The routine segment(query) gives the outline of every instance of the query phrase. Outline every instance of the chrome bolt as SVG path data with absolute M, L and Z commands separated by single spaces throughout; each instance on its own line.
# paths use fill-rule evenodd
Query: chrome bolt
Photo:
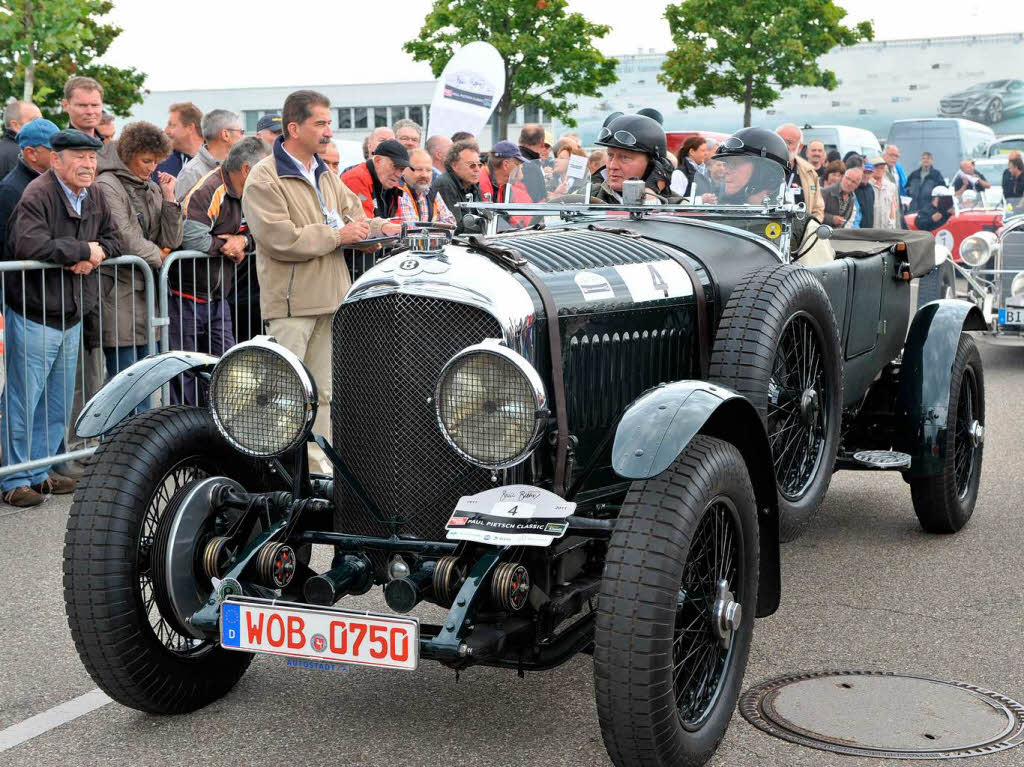
M 985 427 L 976 420 L 971 423 L 969 430 L 973 447 L 980 447 L 984 442 Z

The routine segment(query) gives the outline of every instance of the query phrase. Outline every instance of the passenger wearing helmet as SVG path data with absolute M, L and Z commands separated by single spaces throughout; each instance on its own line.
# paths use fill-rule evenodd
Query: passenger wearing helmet
M 647 188 L 646 202 L 659 203 L 670 201 L 666 194 L 674 167 L 667 158 L 667 143 L 664 130 L 658 122 L 650 117 L 636 114 L 618 116 L 601 129 L 596 144 L 605 148 L 607 156 L 605 171 L 605 180 L 593 196 L 603 202 L 612 203 L 622 202 L 622 190 L 624 182 L 631 179 L 643 180 Z
M 953 213 L 953 193 L 948 187 L 942 186 L 933 187 L 930 205 L 921 209 L 915 219 L 915 227 L 920 230 L 931 231 L 938 229 L 948 222 Z

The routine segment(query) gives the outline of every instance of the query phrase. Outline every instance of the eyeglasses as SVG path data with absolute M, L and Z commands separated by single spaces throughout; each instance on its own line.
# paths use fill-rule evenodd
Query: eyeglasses
M 610 137 L 614 137 L 614 139 L 620 143 L 629 146 L 633 146 L 639 142 L 634 135 L 627 131 L 623 130 L 618 130 L 613 133 L 608 127 L 603 127 L 599 133 L 598 140 L 606 140 Z
M 224 129 L 231 133 L 237 132 L 241 134 L 244 134 L 244 129 L 238 128 L 228 128 Z

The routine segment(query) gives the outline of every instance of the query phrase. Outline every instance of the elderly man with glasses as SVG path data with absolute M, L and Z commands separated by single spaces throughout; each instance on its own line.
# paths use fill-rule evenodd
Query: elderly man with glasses
M 239 114 L 223 109 L 215 109 L 203 116 L 201 127 L 204 143 L 195 156 L 185 164 L 178 176 L 175 191 L 176 200 L 180 203 L 191 190 L 209 173 L 221 165 L 230 150 L 244 135 L 241 118 Z

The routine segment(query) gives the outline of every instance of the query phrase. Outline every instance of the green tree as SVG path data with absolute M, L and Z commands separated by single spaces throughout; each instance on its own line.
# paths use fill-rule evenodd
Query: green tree
M 133 105 L 141 103 L 145 74 L 133 68 L 119 68 L 95 63 L 107 50 L 122 29 L 100 21 L 114 6 L 109 0 L 3 0 L 0 4 L 0 93 L 4 103 L 13 98 L 35 101 L 47 118 L 66 123 L 59 104 L 65 81 L 74 74 L 94 77 L 104 86 L 104 108 L 120 116 L 128 116 Z
M 603 87 L 616 81 L 616 61 L 601 54 L 592 44 L 593 38 L 603 38 L 610 30 L 609 26 L 591 23 L 582 14 L 566 12 L 567 0 L 434 0 L 417 39 L 407 42 L 403 48 L 414 60 L 429 62 L 435 77 L 439 76 L 457 47 L 479 40 L 490 42 L 502 56 L 505 69 L 505 88 L 496 110 L 499 135 L 506 138 L 510 114 L 519 106 L 533 106 L 542 109 L 546 115 L 575 126 L 571 116 L 577 97 L 598 95 Z
M 722 3 L 715 0 L 684 0 L 667 6 L 665 11 L 675 48 L 668 53 L 658 80 L 671 91 L 679 94 L 678 107 L 710 106 L 716 98 L 726 98 L 744 104 L 744 126 L 750 126 L 752 107 L 767 109 L 780 97 L 782 90 L 795 86 L 815 86 L 833 90 L 837 84 L 835 73 L 819 67 L 817 60 L 833 48 L 873 39 L 872 22 L 862 22 L 851 28 L 841 23 L 847 12 L 830 0 L 749 0 L 744 3 Z

